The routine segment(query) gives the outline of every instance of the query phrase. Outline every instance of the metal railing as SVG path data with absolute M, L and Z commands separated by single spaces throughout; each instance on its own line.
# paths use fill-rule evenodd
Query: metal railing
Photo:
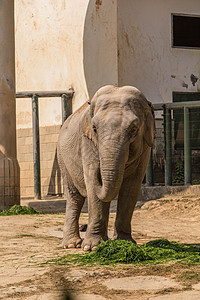
M 190 109 L 200 108 L 200 101 L 190 101 L 186 102 L 180 102 L 161 104 L 154 104 L 153 106 L 155 111 L 163 110 L 164 124 L 163 122 L 164 128 L 165 150 L 165 186 L 172 186 L 172 118 L 171 114 L 172 110 L 183 109 L 184 113 L 184 182 L 186 186 L 192 184 L 192 177 L 191 154 L 191 139 L 190 135 L 191 131 L 190 114 Z M 146 174 L 146 186 L 154 186 L 153 173 L 153 163 L 152 152 Z
M 186 102 L 180 102 L 160 104 L 153 104 L 154 110 L 163 112 L 164 121 L 163 126 L 164 131 L 165 147 L 165 186 L 172 186 L 172 120 L 171 111 L 178 109 L 184 109 L 184 171 L 185 185 L 188 185 L 192 183 L 191 153 L 190 134 L 190 109 L 195 108 L 200 108 L 200 101 L 190 101 Z M 41 189 L 40 166 L 40 149 L 39 126 L 39 115 L 38 102 L 39 98 L 61 97 L 61 101 L 62 109 L 62 123 L 69 117 L 72 112 L 72 100 L 74 93 L 74 89 L 70 89 L 65 91 L 52 91 L 42 92 L 44 91 L 20 92 L 16 93 L 16 98 L 32 98 L 32 116 L 33 138 L 33 150 L 34 172 L 34 193 L 35 199 L 41 199 Z M 154 186 L 153 165 L 153 156 L 151 151 L 150 161 L 149 162 L 146 173 L 146 186 Z
M 33 139 L 33 150 L 34 172 L 34 195 L 35 199 L 41 199 L 41 186 L 40 165 L 40 148 L 39 125 L 39 113 L 38 102 L 39 98 L 48 98 L 52 97 L 56 98 L 57 97 L 61 98 L 62 114 L 62 123 L 67 119 L 72 112 L 72 99 L 74 94 L 74 90 L 73 89 L 69 89 L 65 91 L 34 91 L 28 92 L 30 91 L 18 92 L 16 94 L 16 98 L 32 98 L 32 117 Z

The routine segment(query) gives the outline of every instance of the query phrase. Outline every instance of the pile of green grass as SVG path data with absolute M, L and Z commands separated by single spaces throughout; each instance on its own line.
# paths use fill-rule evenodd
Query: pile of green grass
M 171 242 L 165 239 L 159 239 L 147 243 L 141 246 L 138 246 L 133 243 L 129 241 L 119 240 L 111 240 L 101 243 L 97 248 L 95 252 L 83 254 L 66 255 L 54 260 L 49 261 L 46 263 L 54 263 L 59 265 L 63 265 L 72 263 L 76 263 L 80 265 L 91 264 L 96 264 L 106 265 L 119 263 L 130 264 L 139 264 L 162 263 L 172 261 L 184 261 L 192 263 L 200 263 L 200 248 L 190 245 L 180 244 L 176 242 Z
M 29 214 L 27 215 L 39 214 L 39 212 L 38 212 L 34 209 L 33 208 L 19 205 L 15 205 L 13 206 L 8 210 L 3 210 L 0 212 L 0 216 L 4 216 L 19 215 L 25 215 Z

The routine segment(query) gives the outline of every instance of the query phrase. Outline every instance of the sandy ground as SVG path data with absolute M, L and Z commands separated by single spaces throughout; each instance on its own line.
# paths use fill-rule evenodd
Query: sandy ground
M 81 267 L 73 266 L 58 266 L 45 263 L 49 260 L 70 253 L 82 253 L 81 249 L 71 250 L 65 250 L 61 248 L 61 242 L 64 214 L 47 214 L 43 215 L 0 217 L 0 299 L 26 299 L 33 300 L 39 299 L 44 300 L 65 299 L 61 296 L 65 290 L 74 295 L 74 299 L 80 300 L 91 299 L 95 300 L 112 299 L 139 299 L 143 300 L 150 299 L 200 299 L 200 266 L 182 266 L 171 263 L 165 265 L 135 266 L 130 265 Z M 139 245 L 154 239 L 163 238 L 180 242 L 200 245 L 200 198 L 195 195 L 166 196 L 160 199 L 148 202 L 134 212 L 133 221 L 133 237 Z M 111 212 L 109 224 L 109 232 L 111 236 L 115 214 Z M 87 224 L 87 214 L 83 213 L 80 220 L 80 224 Z M 120 288 L 118 277 L 123 287 L 124 278 L 126 283 L 124 288 Z M 166 282 L 163 286 L 162 281 Z

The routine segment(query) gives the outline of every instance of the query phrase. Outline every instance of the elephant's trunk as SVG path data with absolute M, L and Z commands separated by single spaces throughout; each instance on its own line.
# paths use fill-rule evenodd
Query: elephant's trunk
M 100 167 L 99 174 L 97 174 L 97 184 L 95 184 L 96 188 L 96 194 L 99 199 L 104 202 L 109 202 L 115 198 L 118 194 L 122 183 L 124 172 L 125 166 L 128 156 L 128 149 L 124 146 L 122 147 L 119 142 L 108 141 L 99 146 L 100 160 Z

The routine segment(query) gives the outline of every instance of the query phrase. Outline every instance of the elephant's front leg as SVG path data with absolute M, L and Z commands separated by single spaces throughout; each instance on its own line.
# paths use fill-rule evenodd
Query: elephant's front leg
M 107 233 L 108 227 L 109 211 L 110 203 L 104 203 L 96 198 L 95 196 L 91 197 L 89 194 L 88 199 L 88 225 L 85 238 L 82 243 L 82 247 L 84 251 L 86 251 L 95 250 L 102 240 L 105 241 L 108 239 Z
M 131 176 L 131 177 L 124 179 L 121 188 L 118 198 L 117 209 L 113 238 L 115 239 L 128 240 L 135 242 L 134 241 L 131 234 L 131 222 L 132 216 L 138 197 L 139 194 L 138 187 L 136 192 L 135 185 L 138 185 L 138 179 Z
M 99 168 L 99 156 L 98 151 L 93 142 L 92 142 L 86 138 L 83 138 L 83 146 L 82 151 L 83 163 L 84 177 L 86 186 L 88 202 L 88 224 L 87 228 L 86 235 L 82 243 L 82 250 L 87 251 L 93 250 L 100 244 L 101 240 L 108 240 L 107 232 L 109 215 L 109 211 L 110 203 L 104 203 L 98 199 L 95 193 L 95 185 L 97 180 L 97 176 Z
M 62 246 L 65 248 L 79 248 L 81 247 L 82 239 L 80 238 L 79 229 L 79 219 L 80 213 L 84 203 L 85 198 L 81 196 L 73 185 L 66 184 L 65 187 L 65 192 L 67 201 L 66 202 L 66 214 L 64 227 L 63 234 L 63 241 Z
M 135 242 L 132 237 L 131 232 L 131 222 L 134 209 L 140 193 L 141 187 L 142 182 L 145 175 L 147 165 L 149 160 L 150 152 L 150 148 L 148 148 L 141 157 L 139 163 L 135 162 L 134 167 L 133 165 L 134 171 L 128 177 L 124 179 L 120 190 L 118 198 L 117 211 L 115 223 L 114 234 L 113 238 L 117 239 L 128 240 Z

